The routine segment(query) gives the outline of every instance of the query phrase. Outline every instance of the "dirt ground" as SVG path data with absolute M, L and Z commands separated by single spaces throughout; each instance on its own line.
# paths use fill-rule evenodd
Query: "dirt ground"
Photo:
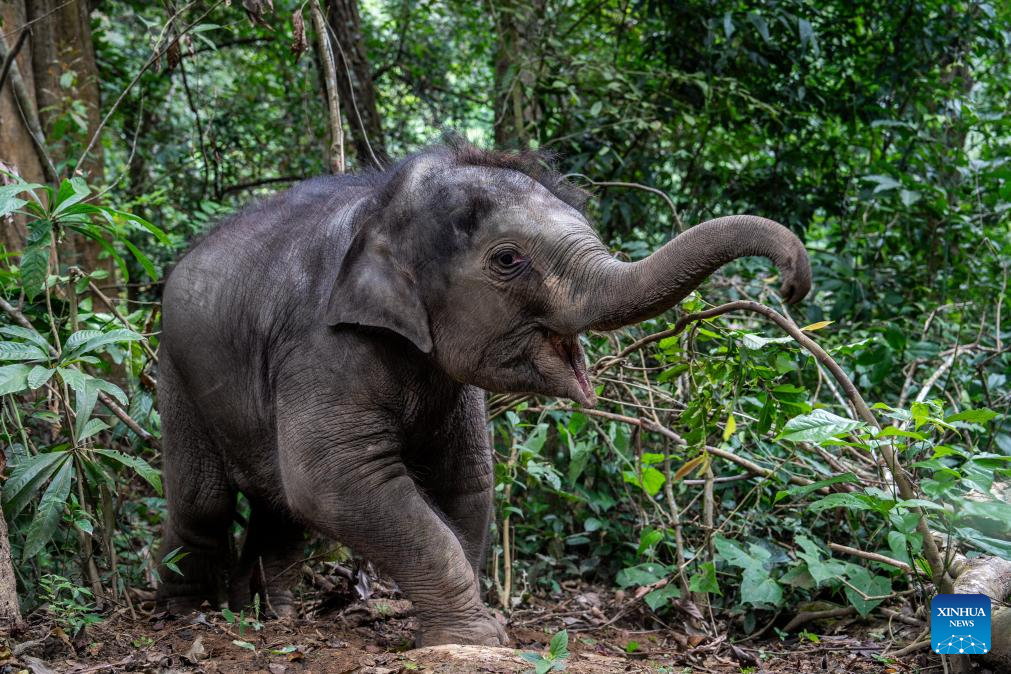
M 408 602 L 392 592 L 365 600 L 316 596 L 303 611 L 305 618 L 242 625 L 214 611 L 179 618 L 145 609 L 144 602 L 110 611 L 103 620 L 72 639 L 43 612 L 29 616 L 27 629 L 0 642 L 0 674 L 147 672 L 170 673 L 211 672 L 253 672 L 267 674 L 400 674 L 408 672 L 458 673 L 533 672 L 535 665 L 522 655 L 546 654 L 551 637 L 563 628 L 569 633 L 569 654 L 555 670 L 579 674 L 618 672 L 676 674 L 692 672 L 745 673 L 897 673 L 943 671 L 939 658 L 924 650 L 895 659 L 886 654 L 921 635 L 922 627 L 902 622 L 868 622 L 847 618 L 807 625 L 811 637 L 782 639 L 767 636 L 754 640 L 693 633 L 687 619 L 672 619 L 669 625 L 659 624 L 636 598 L 592 588 L 578 588 L 549 599 L 534 600 L 512 613 L 506 626 L 513 642 L 510 648 L 454 646 L 412 649 L 414 622 Z M 739 632 L 731 625 L 717 623 L 716 635 Z

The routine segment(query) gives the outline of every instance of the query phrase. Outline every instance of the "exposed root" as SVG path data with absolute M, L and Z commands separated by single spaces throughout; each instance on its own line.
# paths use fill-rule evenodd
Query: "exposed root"
M 951 572 L 956 579 L 954 585 L 954 594 L 981 594 L 991 597 L 993 609 L 991 620 L 991 637 L 992 643 L 990 652 L 980 657 L 982 662 L 996 671 L 1004 672 L 1011 671 L 1011 607 L 1004 604 L 1011 598 L 1011 561 L 993 557 L 985 557 L 969 560 L 959 557 L 952 565 Z M 971 671 L 971 664 L 968 656 L 951 656 L 953 674 L 963 674 Z

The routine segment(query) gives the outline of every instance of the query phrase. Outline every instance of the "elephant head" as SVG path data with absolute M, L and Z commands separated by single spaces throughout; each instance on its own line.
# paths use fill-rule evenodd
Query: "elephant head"
M 579 336 L 588 330 L 610 330 L 649 319 L 673 307 L 723 264 L 743 256 L 767 256 L 778 266 L 782 280 L 781 294 L 787 302 L 799 302 L 810 290 L 811 268 L 803 244 L 790 230 L 766 218 L 742 215 L 717 218 L 688 229 L 645 259 L 630 263 L 613 258 L 583 214 L 581 194 L 531 156 L 485 152 L 461 143 L 429 150 L 402 163 L 383 178 L 337 278 L 326 312 L 329 325 L 361 325 L 387 329 L 404 336 L 455 380 L 496 392 L 529 392 L 568 398 L 587 406 L 596 402 Z

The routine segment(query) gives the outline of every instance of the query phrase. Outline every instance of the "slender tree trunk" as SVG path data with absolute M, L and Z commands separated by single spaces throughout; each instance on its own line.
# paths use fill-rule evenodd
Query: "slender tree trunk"
M 539 112 L 533 96 L 537 75 L 532 59 L 538 39 L 537 28 L 543 19 L 546 8 L 546 0 L 506 0 L 495 3 L 495 19 L 498 37 L 494 59 L 494 99 L 495 103 L 494 136 L 496 145 L 500 147 L 528 147 L 539 120 Z
M 29 94 L 35 91 L 30 44 L 25 43 L 19 52 L 15 64 L 17 72 L 10 72 L 0 92 L 0 165 L 4 170 L 18 174 L 30 182 L 44 182 L 43 169 L 36 149 L 24 121 L 14 94 L 13 78 L 19 74 Z M 18 250 L 23 246 L 25 235 L 23 219 L 10 217 L 0 220 L 0 241 L 7 250 Z M 9 32 L 15 27 L 24 25 L 27 20 L 27 13 L 23 0 L 0 3 L 0 15 L 3 19 L 3 32 Z M 15 34 L 7 38 L 0 37 L 8 48 L 12 48 L 19 34 Z M 25 111 L 26 115 L 37 115 L 37 108 Z M 0 184 L 6 184 L 6 180 L 0 177 Z
M 357 0 L 326 0 L 327 19 L 336 37 L 331 36 L 337 64 L 337 77 L 338 87 L 347 122 L 346 128 L 350 133 L 353 151 L 359 167 L 374 166 L 387 160 L 380 116 L 377 107 L 375 88 L 363 34 Z
M 18 74 L 23 82 L 31 110 L 23 110 L 25 117 L 37 119 L 41 126 L 48 153 L 60 177 L 66 177 L 98 128 L 100 120 L 99 82 L 90 26 L 90 3 L 84 0 L 5 0 L 0 6 L 5 33 L 30 23 L 31 35 L 17 57 Z M 13 169 L 29 182 L 48 182 L 41 159 L 13 94 L 11 76 L 0 93 L 0 162 Z M 93 241 L 74 235 L 63 249 L 60 262 L 77 265 L 87 270 L 104 269 L 110 272 L 110 280 L 106 282 L 111 287 L 112 260 L 100 258 L 101 247 Z M 100 146 L 81 167 L 84 177 L 91 183 L 101 182 L 104 173 Z M 9 221 L 3 225 L 3 243 L 11 249 L 21 249 L 24 239 L 23 223 Z M 63 134 L 52 133 L 57 125 L 63 126 Z M 58 143 L 47 140 L 59 136 Z

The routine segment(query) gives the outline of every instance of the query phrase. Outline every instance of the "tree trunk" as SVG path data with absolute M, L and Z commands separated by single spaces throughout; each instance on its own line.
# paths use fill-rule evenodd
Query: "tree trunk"
M 337 37 L 331 36 L 337 63 L 337 82 L 358 167 L 375 166 L 387 160 L 380 116 L 377 108 L 375 88 L 362 30 L 357 0 L 326 0 L 327 19 Z
M 531 136 L 539 121 L 539 111 L 533 96 L 533 90 L 537 80 L 537 73 L 531 58 L 538 40 L 535 29 L 543 18 L 546 7 L 546 0 L 507 0 L 496 4 L 495 19 L 498 37 L 495 54 L 494 69 L 494 138 L 497 146 L 527 148 L 530 144 Z
M 17 75 L 11 71 L 0 92 L 0 168 L 20 175 L 28 182 L 44 182 L 44 173 L 36 150 L 20 112 L 14 94 L 12 78 Z M 22 218 L 3 218 L 0 222 L 0 241 L 7 250 L 19 250 L 23 245 L 25 238 L 24 222 Z M 3 32 L 10 33 L 14 27 L 23 26 L 27 20 L 27 13 L 23 0 L 0 3 L 0 16 L 3 20 Z M 25 44 L 19 51 L 15 65 L 28 92 L 35 92 L 30 44 Z M 15 33 L 6 38 L 0 36 L 8 48 L 12 48 L 20 33 Z M 37 108 L 24 113 L 37 116 Z M 0 177 L 0 184 L 7 184 L 6 179 Z
M 17 73 L 24 84 L 31 110 L 24 110 L 25 116 L 39 120 L 48 153 L 61 178 L 67 177 L 98 127 L 100 119 L 99 83 L 90 27 L 89 3 L 58 0 L 14 0 L 4 2 L 0 10 L 4 18 L 4 31 L 20 34 L 19 28 L 30 22 L 31 35 L 17 57 Z M 0 160 L 30 182 L 48 182 L 42 161 L 13 95 L 13 71 L 0 94 Z M 63 249 L 62 262 L 77 265 L 87 270 L 104 269 L 113 272 L 112 260 L 98 258 L 102 248 L 93 241 L 74 235 Z M 90 184 L 101 182 L 103 175 L 101 148 L 97 147 L 82 165 L 81 171 Z M 23 223 L 11 221 L 3 225 L 3 243 L 14 250 L 21 249 L 24 239 Z M 8 47 L 13 45 L 13 37 L 7 40 Z M 61 133 L 54 133 L 59 124 Z

